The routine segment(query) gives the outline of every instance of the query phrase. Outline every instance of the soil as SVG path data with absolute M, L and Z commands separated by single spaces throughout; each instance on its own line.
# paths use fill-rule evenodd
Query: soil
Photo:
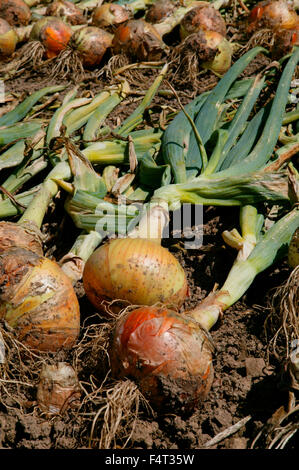
M 207 398 L 195 412 L 188 416 L 175 409 L 170 413 L 157 412 L 149 407 L 147 403 L 138 393 L 133 382 L 124 381 L 130 392 L 122 393 L 113 409 L 111 397 L 120 384 L 106 375 L 109 369 L 103 336 L 113 320 L 104 318 L 97 314 L 86 298 L 81 280 L 75 285 L 81 308 L 82 328 L 78 346 L 67 352 L 38 356 L 32 368 L 34 358 L 27 351 L 11 352 L 9 362 L 11 382 L 2 383 L 0 402 L 0 448 L 17 449 L 76 449 L 89 448 L 172 449 L 235 449 L 264 448 L 267 442 L 267 430 L 264 426 L 277 409 L 287 404 L 290 392 L 284 379 L 284 362 L 277 359 L 269 347 L 271 332 L 264 326 L 269 313 L 269 302 L 275 289 L 286 281 L 291 271 L 284 259 L 258 276 L 245 295 L 220 319 L 210 333 L 216 349 L 214 357 L 215 375 L 212 388 Z M 204 207 L 203 244 L 197 250 L 184 250 L 184 239 L 170 239 L 162 241 L 180 261 L 186 272 L 190 288 L 190 295 L 182 309 L 193 307 L 217 286 L 223 283 L 235 257 L 235 251 L 224 244 L 220 233 L 237 225 L 239 211 L 235 208 Z M 45 359 L 50 362 L 67 361 L 75 366 L 81 384 L 82 400 L 80 408 L 68 409 L 61 415 L 50 417 L 44 416 L 37 405 L 37 388 L 41 364 Z M 42 229 L 46 237 L 44 254 L 58 260 L 68 251 L 79 232 L 63 209 L 64 197 L 60 192 L 53 205 L 49 207 Z M 48 81 L 44 75 L 25 72 L 18 77 L 6 82 L 6 92 L 12 95 L 14 100 L 21 101 L 26 94 L 47 85 L 58 83 L 55 79 Z M 109 123 L 115 125 L 129 115 L 136 105 L 142 85 L 134 74 L 130 76 L 134 94 L 109 117 Z M 183 104 L 196 94 L 213 87 L 218 79 L 209 72 L 205 72 L 195 90 L 191 83 L 180 86 L 174 83 Z M 90 78 L 81 83 L 82 88 L 96 95 L 108 78 L 104 76 L 98 79 Z M 249 76 L 262 69 L 270 60 L 261 54 L 242 75 Z M 157 95 L 153 102 L 159 111 L 162 104 L 178 110 L 176 98 Z M 214 443 L 211 439 L 242 420 L 241 428 Z M 116 433 L 105 429 L 105 417 L 112 425 L 117 416 L 121 418 Z M 286 448 L 295 449 L 298 444 L 298 433 L 287 443 Z M 147 87 L 154 76 L 153 71 L 143 75 Z M 13 334 L 2 324 L 2 330 L 8 342 Z M 67 89 L 59 95 L 60 100 L 73 84 L 66 80 Z M 263 436 L 254 442 L 260 430 Z M 46 120 L 48 116 L 46 109 L 42 115 Z M 282 358 L 285 351 L 280 344 Z

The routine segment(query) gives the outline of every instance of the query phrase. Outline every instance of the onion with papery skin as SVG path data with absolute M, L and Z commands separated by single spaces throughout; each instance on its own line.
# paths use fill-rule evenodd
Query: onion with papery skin
M 298 21 L 296 28 L 290 29 L 278 29 L 274 31 L 273 38 L 273 44 L 271 48 L 271 53 L 272 57 L 276 58 L 280 58 L 292 52 L 294 46 L 299 46 L 299 23 Z
M 163 52 L 166 48 L 166 46 L 161 37 L 153 25 L 144 21 L 142 18 L 137 20 L 130 20 L 126 23 L 118 27 L 115 32 L 112 45 L 113 53 L 116 54 L 121 54 L 123 53 L 134 60 L 143 61 L 155 61 L 161 59 Z
M 231 67 L 232 52 L 232 48 L 229 42 L 220 34 L 216 32 L 202 30 L 187 37 L 179 47 L 181 56 L 182 58 L 190 56 L 192 61 L 197 60 L 198 66 L 212 71 L 218 75 L 222 75 Z
M 92 68 L 99 65 L 104 55 L 111 45 L 112 43 L 112 35 L 106 31 L 96 27 L 87 26 L 80 29 L 74 33 L 69 44 L 70 48 L 72 48 L 78 55 L 84 67 Z
M 43 256 L 42 234 L 38 228 L 34 223 L 27 222 L 19 225 L 15 223 L 2 221 L 0 224 L 0 251 L 9 249 L 16 246 L 32 251 L 37 254 Z
M 31 18 L 31 12 L 29 7 L 25 4 L 23 0 L 0 0 L 0 17 L 6 20 L 10 25 L 15 26 L 27 26 Z
M 251 11 L 248 20 L 248 33 L 256 31 L 262 28 L 274 29 L 291 29 L 296 28 L 296 24 L 298 23 L 298 16 L 294 9 L 284 0 L 279 0 L 275 1 L 271 0 L 267 0 L 257 4 Z
M 99 247 L 86 262 L 83 274 L 83 284 L 87 296 L 96 308 L 103 310 L 102 302 L 116 300 L 124 301 L 125 305 L 129 303 L 136 305 L 152 305 L 158 302 L 176 307 L 181 306 L 187 295 L 188 289 L 186 277 L 183 269 L 175 257 L 164 247 L 152 240 L 134 238 L 114 239 Z
M 40 41 L 45 48 L 45 54 L 48 59 L 55 57 L 62 51 L 66 48 L 68 44 L 73 33 L 71 27 L 58 18 L 52 17 L 45 17 L 35 23 L 31 31 L 30 36 L 30 40 Z
M 219 12 L 213 6 L 207 5 L 199 5 L 186 13 L 180 24 L 180 36 L 182 40 L 192 34 L 197 32 L 201 30 L 218 32 L 220 34 L 225 37 L 226 35 L 226 24 L 223 18 Z
M 79 25 L 84 24 L 87 22 L 83 14 L 82 10 L 75 5 L 71 2 L 67 0 L 56 0 L 48 6 L 46 12 L 46 16 L 53 16 L 62 18 L 65 21 L 73 25 Z
M 110 3 L 106 3 L 99 6 L 93 11 L 92 18 L 92 25 L 97 27 L 104 28 L 111 26 L 117 26 L 125 21 L 129 20 L 129 14 L 127 10 L 123 6 L 115 4 Z
M 78 337 L 80 325 L 80 314 L 78 301 L 70 280 L 61 269 L 58 264 L 44 257 L 19 247 L 13 247 L 0 253 L 0 316 L 8 325 L 14 329 L 19 340 L 31 348 L 43 351 L 56 351 L 73 347 Z
M 147 11 L 145 16 L 145 20 L 150 23 L 154 24 L 158 23 L 167 17 L 174 11 L 175 7 L 175 6 L 171 0 L 158 0 L 152 5 L 150 7 Z
M 77 375 L 72 366 L 64 362 L 60 362 L 53 365 L 47 364 L 43 364 L 42 370 L 40 376 L 40 380 L 37 389 L 37 402 L 40 409 L 45 415 L 49 417 L 58 414 L 62 414 L 70 408 L 77 408 L 80 404 L 80 400 L 81 392 Z
M 16 48 L 16 46 L 18 42 L 18 37 L 15 31 L 11 25 L 6 21 L 4 19 L 0 18 L 0 59 L 5 58 L 11 56 L 14 52 Z
M 214 348 L 209 335 L 196 321 L 184 315 L 180 315 L 166 308 L 150 307 L 141 307 L 130 312 L 120 318 L 115 329 L 112 344 L 110 350 L 111 368 L 113 377 L 118 378 L 130 377 L 134 379 L 138 384 L 142 392 L 156 408 L 161 409 L 169 408 L 184 411 L 190 411 L 200 402 L 204 400 L 209 392 L 213 379 L 213 374 L 212 356 Z

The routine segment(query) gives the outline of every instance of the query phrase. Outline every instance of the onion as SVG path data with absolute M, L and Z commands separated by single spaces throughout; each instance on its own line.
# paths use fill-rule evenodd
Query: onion
M 154 24 L 158 23 L 164 19 L 171 14 L 174 10 L 175 6 L 172 2 L 171 0 L 158 0 L 148 9 L 145 16 L 145 20 L 150 23 Z
M 248 32 L 256 31 L 262 28 L 274 29 L 291 29 L 295 28 L 298 22 L 298 16 L 294 9 L 284 0 L 267 0 L 257 4 L 251 11 L 248 20 Z
M 118 300 L 137 305 L 152 305 L 158 302 L 178 307 L 182 304 L 186 297 L 188 289 L 184 271 L 174 256 L 164 247 L 152 240 L 134 238 L 114 239 L 99 247 L 86 262 L 83 274 L 83 285 L 88 298 L 96 308 L 103 310 L 102 300 Z
M 220 34 L 216 32 L 202 30 L 187 37 L 182 44 L 178 47 L 181 57 L 188 59 L 194 64 L 196 60 L 199 67 L 211 70 L 218 75 L 222 75 L 231 67 L 232 48 L 229 42 Z
M 299 45 L 299 23 L 298 21 L 296 28 L 290 29 L 276 29 L 273 36 L 274 38 L 273 44 L 271 48 L 271 53 L 273 57 L 280 58 L 287 54 L 291 53 L 294 47 Z
M 80 320 L 79 304 L 71 282 L 56 263 L 31 251 L 16 247 L 0 252 L 0 317 L 10 325 L 15 331 L 19 340 L 31 348 L 43 351 L 57 351 L 63 348 L 71 348 L 75 343 L 79 334 Z
M 18 42 L 18 37 L 16 33 L 12 27 L 8 22 L 1 18 L 0 19 L 0 59 L 3 58 L 11 56 L 14 52 L 17 44 Z
M 38 228 L 35 224 L 31 223 L 18 224 L 10 222 L 0 222 L 0 251 L 7 250 L 13 247 L 17 246 L 34 252 L 39 255 L 43 255 L 42 240 L 42 234 Z
M 117 378 L 132 377 L 136 380 L 142 392 L 150 400 L 151 404 L 160 409 L 166 407 L 173 408 L 179 406 L 180 411 L 188 411 L 205 399 L 210 390 L 213 379 L 213 374 L 212 356 L 214 348 L 208 333 L 200 327 L 196 321 L 183 315 L 179 315 L 172 311 L 165 308 L 151 307 L 141 307 L 120 318 L 116 327 L 110 353 L 112 375 Z
M 37 402 L 40 409 L 47 416 L 62 414 L 69 408 L 76 408 L 80 403 L 80 397 L 81 393 L 78 379 L 75 371 L 72 366 L 64 362 L 60 362 L 54 365 L 46 364 L 43 365 L 37 390 Z
M 106 3 L 97 7 L 94 11 L 92 17 L 92 24 L 101 28 L 118 25 L 128 20 L 129 19 L 129 15 L 127 11 L 123 6 L 115 4 L 110 3 Z
M 10 25 L 15 26 L 25 26 L 29 23 L 31 16 L 31 12 L 29 7 L 25 4 L 23 0 L 0 0 L 0 17 L 6 20 Z
M 112 47 L 114 54 L 119 54 L 123 53 L 135 60 L 144 61 L 151 61 L 160 60 L 163 53 L 166 47 L 160 35 L 157 31 L 154 26 L 141 19 L 136 20 L 130 20 L 125 24 L 121 25 L 116 29 L 113 40 Z
M 195 33 L 201 30 L 218 32 L 220 34 L 225 37 L 226 33 L 226 25 L 224 20 L 220 13 L 213 6 L 207 5 L 199 5 L 186 13 L 180 24 L 180 36 L 182 40 L 191 34 Z
M 45 48 L 46 57 L 49 59 L 57 56 L 60 52 L 66 48 L 73 33 L 71 27 L 58 18 L 52 17 L 46 17 L 36 22 L 31 31 L 30 36 L 30 40 L 35 40 L 41 42 Z
M 72 37 L 69 45 L 72 49 L 76 51 L 84 67 L 94 67 L 100 64 L 101 61 L 108 48 L 112 45 L 112 35 L 104 30 L 100 29 L 100 28 L 88 26 L 80 29 L 75 32 Z
M 71 2 L 67 0 L 56 0 L 48 6 L 46 12 L 46 16 L 50 16 L 61 17 L 65 21 L 73 25 L 78 25 L 87 23 L 84 17 L 82 10 L 75 5 Z

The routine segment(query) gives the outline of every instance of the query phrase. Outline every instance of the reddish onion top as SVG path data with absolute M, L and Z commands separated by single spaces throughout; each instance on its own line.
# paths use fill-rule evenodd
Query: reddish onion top
M 60 52 L 66 48 L 68 44 L 73 33 L 71 27 L 58 18 L 52 17 L 46 17 L 36 22 L 31 31 L 30 40 L 35 40 L 39 41 L 44 45 L 46 52 L 46 57 L 49 59 L 57 56 Z
M 199 30 L 212 31 L 217 32 L 225 37 L 226 35 L 226 24 L 223 18 L 219 12 L 213 6 L 209 5 L 199 5 L 186 13 L 180 24 L 180 33 L 181 39 L 184 39 L 191 34 L 198 32 Z
M 284 0 L 266 0 L 258 3 L 251 11 L 248 20 L 248 32 L 255 31 L 262 28 L 277 29 L 291 29 L 295 28 L 298 21 L 298 16 L 294 9 Z
M 67 0 L 56 0 L 50 4 L 47 8 L 46 12 L 46 16 L 54 16 L 61 17 L 65 21 L 73 25 L 85 24 L 86 20 L 81 9 L 79 8 L 71 2 Z

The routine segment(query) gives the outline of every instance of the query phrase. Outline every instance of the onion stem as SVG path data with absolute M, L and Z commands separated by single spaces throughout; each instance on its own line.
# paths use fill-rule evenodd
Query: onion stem
M 273 225 L 266 233 L 256 245 L 246 260 L 236 260 L 233 265 L 225 282 L 222 287 L 218 292 L 210 294 L 206 299 L 193 310 L 188 313 L 194 317 L 203 327 L 209 330 L 217 321 L 219 317 L 223 312 L 237 301 L 247 290 L 257 275 L 272 265 L 275 260 L 280 253 L 281 248 L 285 248 L 290 242 L 292 236 L 299 225 L 299 209 L 296 207 Z

